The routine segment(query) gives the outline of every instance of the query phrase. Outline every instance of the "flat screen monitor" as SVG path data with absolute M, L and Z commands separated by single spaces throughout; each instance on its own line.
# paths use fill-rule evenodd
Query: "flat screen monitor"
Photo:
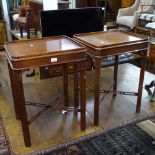
M 71 9 L 59 10 L 55 10 L 41 11 L 40 13 L 41 21 L 42 37 L 54 36 L 59 35 L 66 35 L 70 37 L 71 37 L 75 34 L 84 33 L 90 32 L 101 31 L 103 30 L 104 12 L 104 10 L 100 7 L 92 7 L 88 8 L 81 8 Z

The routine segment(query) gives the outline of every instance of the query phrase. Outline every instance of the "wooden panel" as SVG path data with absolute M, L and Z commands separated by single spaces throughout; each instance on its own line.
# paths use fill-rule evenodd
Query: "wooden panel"
M 7 33 L 6 26 L 6 22 L 2 20 L 0 20 L 0 49 L 3 48 L 4 42 L 7 41 Z
M 150 48 L 149 55 L 149 59 L 151 62 L 155 62 L 155 43 L 152 43 Z
M 82 7 L 86 7 L 87 5 L 87 0 L 76 0 L 76 7 L 78 8 Z
M 2 2 L 0 0 L 0 19 L 1 21 L 3 17 L 3 13 L 2 15 L 3 12 L 2 7 Z
M 30 1 L 29 3 L 30 7 L 32 10 L 32 24 L 36 31 L 41 30 L 40 23 L 40 10 L 43 10 L 43 4 L 42 3 Z
M 121 7 L 123 8 L 127 7 L 132 6 L 135 1 L 136 0 L 122 0 L 122 4 Z
M 122 0 L 107 0 L 108 6 L 110 7 L 113 12 L 118 12 L 118 9 L 122 7 L 121 6 Z
M 93 7 L 97 6 L 97 0 L 76 0 L 76 6 L 77 8 L 84 7 Z

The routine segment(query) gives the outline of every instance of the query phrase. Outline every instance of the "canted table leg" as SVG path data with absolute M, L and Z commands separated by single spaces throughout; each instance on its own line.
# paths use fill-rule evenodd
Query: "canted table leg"
M 19 78 L 17 76 L 19 75 L 15 74 L 14 75 L 14 70 L 12 70 L 10 65 L 8 62 L 8 67 L 10 76 L 10 80 L 11 84 L 12 92 L 13 99 L 15 112 L 16 118 L 16 119 L 20 120 L 20 114 L 19 101 L 18 103 L 19 98 L 18 95 L 19 97 L 18 93 L 18 89 L 17 91 L 16 87 L 17 89 L 15 81 L 18 81 L 15 79 Z
M 22 79 L 22 75 L 20 70 L 14 70 L 14 74 L 16 77 L 14 83 L 15 84 L 18 91 L 19 98 L 20 102 L 18 105 L 20 109 L 20 118 L 22 126 L 23 135 L 25 144 L 25 146 L 30 147 L 31 145 L 30 134 L 29 130 L 29 126 L 27 118 L 26 106 L 25 101 L 23 86 Z
M 81 116 L 81 130 L 85 130 L 86 126 L 86 93 L 85 89 L 86 85 L 85 72 L 84 64 L 83 62 L 80 66 L 80 102 Z
M 75 62 L 74 65 L 74 107 L 78 107 L 79 105 L 79 98 L 78 85 L 78 63 Z
M 116 92 L 117 90 L 117 80 L 118 66 L 118 55 L 115 56 L 114 70 L 114 80 L 113 91 Z M 113 93 L 113 96 L 116 96 L 116 93 Z
M 100 100 L 99 102 L 100 93 L 99 90 L 100 92 L 100 69 L 101 59 L 99 58 L 95 58 L 95 86 L 94 101 L 94 124 L 96 127 L 99 123 L 99 104 Z
M 67 64 L 63 64 L 63 85 L 64 93 L 63 91 L 64 95 L 64 106 L 68 106 L 68 77 L 67 68 Z
M 140 111 L 141 104 L 142 92 L 143 87 L 144 75 L 146 66 L 146 62 L 147 50 L 145 51 L 143 51 L 143 55 L 141 61 L 141 67 L 139 81 L 138 92 L 137 103 L 136 108 L 136 112 L 139 113 Z

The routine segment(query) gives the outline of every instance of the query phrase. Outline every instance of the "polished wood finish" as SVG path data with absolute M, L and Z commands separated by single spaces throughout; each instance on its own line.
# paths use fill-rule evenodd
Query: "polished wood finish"
M 80 112 L 81 116 L 81 130 L 85 130 L 86 126 L 86 103 L 84 103 L 86 100 L 85 91 L 84 93 L 85 85 L 85 80 L 84 78 L 85 74 L 85 70 L 83 62 L 86 58 L 86 52 L 85 47 L 81 45 L 69 38 L 64 36 L 58 36 L 54 37 L 44 38 L 38 39 L 34 39 L 28 40 L 7 42 L 5 45 L 6 53 L 8 57 L 10 77 L 11 81 L 12 91 L 16 116 L 16 118 L 21 120 L 23 134 L 25 145 L 27 147 L 31 146 L 30 133 L 28 125 L 49 108 L 68 111 L 74 111 Z M 60 98 L 60 94 L 56 97 L 48 104 L 44 104 L 34 103 L 29 101 L 27 105 L 32 105 L 41 107 L 45 108 L 39 112 L 29 120 L 28 120 L 27 116 L 24 92 L 23 87 L 22 78 L 22 74 L 26 69 L 30 68 L 43 66 L 50 65 L 58 65 L 63 63 L 63 86 L 64 106 L 52 104 Z M 67 64 L 68 62 L 76 63 L 80 63 L 80 100 L 81 100 L 80 104 L 80 108 L 73 108 L 69 107 L 68 100 L 68 87 Z M 74 74 L 77 76 L 75 80 L 78 78 L 78 74 Z M 77 84 L 75 84 L 76 88 L 77 89 Z M 75 93 L 77 93 L 76 89 Z
M 69 37 L 57 36 L 56 37 L 52 37 L 41 39 L 43 38 L 36 39 L 16 41 L 11 41 L 6 43 L 5 46 L 7 49 L 7 54 L 11 62 L 11 64 L 12 68 L 17 69 L 25 69 L 33 67 L 51 65 L 51 63 L 54 65 L 65 63 L 73 62 L 77 60 L 83 60 L 85 57 L 85 49 L 83 46 L 79 46 L 79 44 L 75 42 L 71 39 Z M 50 61 L 55 58 L 57 59 L 52 62 Z
M 99 113 L 100 97 L 99 92 L 100 94 L 100 66 L 102 57 L 113 56 L 115 56 L 114 75 L 114 84 L 113 86 L 114 96 L 116 95 L 117 83 L 117 79 L 118 61 L 118 57 L 117 55 L 127 52 L 137 52 L 142 53 L 141 69 L 139 83 L 137 102 L 136 112 L 140 112 L 141 100 L 143 82 L 144 78 L 144 74 L 146 62 L 146 56 L 148 48 L 148 38 L 137 35 L 132 33 L 122 32 L 91 32 L 93 33 L 88 33 L 76 35 L 74 35 L 74 38 L 81 43 L 85 45 L 88 49 L 88 54 L 94 59 L 95 67 L 95 76 L 94 101 L 94 125 L 98 125 L 99 123 Z

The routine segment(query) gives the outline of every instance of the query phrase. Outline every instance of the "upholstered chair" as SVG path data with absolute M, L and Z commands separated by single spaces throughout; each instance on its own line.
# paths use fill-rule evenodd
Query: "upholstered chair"
M 116 24 L 121 25 L 127 26 L 128 27 L 132 29 L 136 27 L 138 20 L 139 15 L 142 13 L 152 13 L 154 12 L 154 8 L 155 0 L 135 0 L 135 2 L 131 7 L 123 8 L 119 9 L 116 21 Z
M 17 24 L 20 29 L 20 34 L 22 39 L 23 37 L 23 31 L 24 29 L 27 33 L 27 38 L 30 39 L 30 28 L 32 28 L 31 13 L 31 11 L 28 5 L 22 5 L 21 7 L 20 5 L 19 12 L 19 17 L 17 19 Z

